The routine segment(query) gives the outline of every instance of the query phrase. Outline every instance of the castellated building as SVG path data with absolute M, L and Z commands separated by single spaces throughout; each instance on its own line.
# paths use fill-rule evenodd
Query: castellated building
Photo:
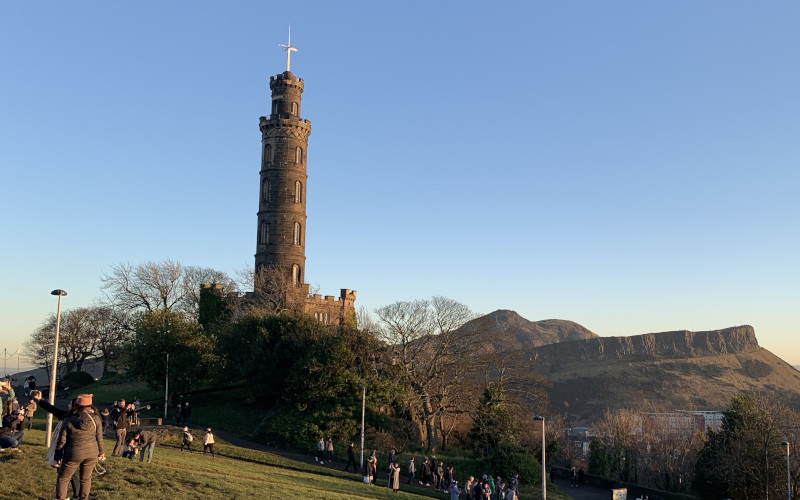
M 301 98 L 304 88 L 304 82 L 289 71 L 287 63 L 287 71 L 270 77 L 271 107 L 269 116 L 260 116 L 259 125 L 262 136 L 262 153 L 259 178 L 259 192 L 255 262 L 256 280 L 261 272 L 278 272 L 287 290 L 269 290 L 270 293 L 289 293 L 301 297 L 294 308 L 313 316 L 324 324 L 341 324 L 355 320 L 355 309 L 356 291 L 342 288 L 338 297 L 310 294 L 310 287 L 305 281 L 305 250 L 306 238 L 307 149 L 311 126 L 309 121 L 301 118 Z M 260 289 L 256 283 L 254 295 Z

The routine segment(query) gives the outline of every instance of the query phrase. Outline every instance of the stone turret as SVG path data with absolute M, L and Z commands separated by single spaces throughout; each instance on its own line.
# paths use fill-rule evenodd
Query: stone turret
M 301 96 L 304 88 L 303 80 L 287 71 L 270 78 L 271 98 L 271 111 L 269 118 L 261 116 L 259 126 L 262 136 L 262 158 L 261 162 L 256 254 L 255 259 L 256 272 L 263 267 L 275 267 L 284 271 L 290 282 L 300 286 L 304 283 L 305 261 L 306 199 L 307 174 L 306 163 L 308 139 L 311 129 L 310 122 L 300 117 Z

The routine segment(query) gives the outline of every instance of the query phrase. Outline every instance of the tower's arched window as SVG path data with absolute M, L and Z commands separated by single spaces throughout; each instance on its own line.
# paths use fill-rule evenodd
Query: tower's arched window
M 300 181 L 296 181 L 295 186 L 294 199 L 294 203 L 298 204 L 303 202 L 302 201 L 302 184 Z
M 292 281 L 294 285 L 299 285 L 301 280 L 300 279 L 300 267 L 296 264 L 294 264 L 292 268 Z
M 272 147 L 270 144 L 266 144 L 264 148 L 264 162 L 267 163 L 271 163 L 272 161 Z
M 277 100 L 273 100 L 272 103 L 272 114 L 276 114 L 279 113 L 280 105 L 278 104 L 282 101 Z
M 295 162 L 299 164 L 303 164 L 303 151 L 301 147 L 297 147 L 296 150 L 296 155 Z
M 292 102 L 291 109 L 291 114 L 293 115 L 297 115 L 298 113 L 298 106 L 296 102 Z
M 271 201 L 270 200 L 269 191 L 269 180 L 265 178 L 265 179 L 262 180 L 261 191 L 262 201 L 267 202 Z
M 301 225 L 298 221 L 294 224 L 293 243 L 295 245 L 301 245 Z
M 269 243 L 269 224 L 265 221 L 261 221 L 259 229 L 259 244 L 263 245 Z

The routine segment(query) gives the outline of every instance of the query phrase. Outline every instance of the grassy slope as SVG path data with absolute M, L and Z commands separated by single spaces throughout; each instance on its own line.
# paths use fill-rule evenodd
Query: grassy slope
M 216 454 L 237 460 L 213 459 L 197 454 L 180 453 L 176 448 L 180 445 L 179 429 L 166 425 L 154 455 L 154 461 L 150 466 L 110 457 L 105 466 L 110 474 L 97 480 L 93 487 L 98 499 L 124 498 L 119 491 L 141 495 L 141 488 L 157 488 L 165 493 L 154 498 L 168 498 L 178 500 L 185 498 L 293 498 L 297 496 L 305 499 L 368 498 L 450 498 L 445 494 L 401 483 L 401 493 L 395 494 L 385 487 L 385 480 L 379 481 L 382 486 L 372 487 L 361 484 L 357 476 L 332 468 L 294 460 L 279 455 L 232 445 L 217 437 L 215 447 Z M 250 439 L 254 428 L 261 421 L 261 413 L 252 405 L 247 403 L 248 391 L 242 388 L 213 394 L 197 395 L 189 399 L 193 408 L 192 423 L 227 431 L 245 439 Z M 45 462 L 44 433 L 35 431 L 26 435 L 23 454 L 9 456 L 6 452 L 1 455 L 2 470 L 35 470 L 30 480 L 14 473 L 14 484 L 20 481 L 21 491 L 32 492 L 20 498 L 52 498 L 43 493 L 55 487 L 55 473 Z M 143 384 L 115 374 L 89 386 L 68 392 L 69 398 L 84 392 L 93 393 L 96 403 L 103 406 L 121 397 L 157 401 L 158 393 L 147 389 Z M 471 461 L 457 453 L 446 453 L 445 462 L 455 464 L 460 484 L 465 483 L 460 475 L 483 473 L 471 470 Z M 34 421 L 34 429 L 44 429 L 46 413 L 39 410 Z M 522 486 L 524 498 L 537 498 L 538 489 Z M 570 498 L 560 494 L 553 485 L 547 497 L 556 500 Z M 194 430 L 194 449 L 201 448 L 202 430 Z M 163 416 L 163 406 L 147 412 L 151 416 Z M 337 459 L 344 460 L 344 446 L 338 446 Z M 106 452 L 109 456 L 114 443 L 106 440 Z M 172 423 L 173 411 L 170 407 L 168 423 Z M 421 467 L 421 458 L 417 453 L 417 467 Z M 401 455 L 401 463 L 407 462 L 408 456 Z
M 371 487 L 347 478 L 286 469 L 265 464 L 275 462 L 303 469 L 313 469 L 314 467 L 251 450 L 246 450 L 248 462 L 221 457 L 213 458 L 197 453 L 189 454 L 170 447 L 159 446 L 155 451 L 153 462 L 149 464 L 112 457 L 103 464 L 109 473 L 93 479 L 93 491 L 98 499 L 167 498 L 174 500 L 203 498 L 208 500 L 217 499 L 275 498 L 338 499 L 381 498 L 420 499 L 420 495 L 401 491 L 396 494 L 384 487 Z M 20 453 L 3 452 L 0 456 L 4 491 L 15 492 L 14 498 L 53 498 L 56 471 L 45 464 L 44 432 L 34 430 L 27 433 Z M 219 447 L 221 452 L 233 452 L 238 448 L 221 443 Z M 107 451 L 113 447 L 113 442 L 106 440 Z

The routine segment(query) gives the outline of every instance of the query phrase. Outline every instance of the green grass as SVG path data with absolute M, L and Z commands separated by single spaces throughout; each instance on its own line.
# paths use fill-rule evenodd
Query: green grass
M 92 491 L 97 499 L 166 498 L 171 500 L 272 498 L 337 499 L 421 499 L 421 495 L 403 491 L 396 494 L 385 487 L 363 485 L 354 475 L 297 462 L 266 453 L 234 447 L 221 443 L 219 447 L 221 453 L 242 450 L 249 462 L 219 456 L 214 458 L 197 453 L 189 454 L 170 447 L 158 446 L 151 464 L 112 457 L 102 464 L 108 474 L 93 479 Z M 3 452 L 0 456 L 4 491 L 13 493 L 14 498 L 37 499 L 51 499 L 54 495 L 56 471 L 46 464 L 43 431 L 32 430 L 27 433 L 19 453 Z M 107 453 L 113 447 L 113 443 L 107 439 L 105 443 Z M 292 468 L 272 466 L 269 462 L 279 463 Z M 443 498 L 444 494 L 432 494 L 433 498 Z M 314 473 L 316 468 L 326 474 Z
M 215 453 L 222 459 L 213 459 L 197 454 L 180 453 L 181 431 L 170 425 L 157 429 L 161 435 L 151 467 L 113 457 L 106 462 L 109 475 L 98 479 L 95 491 L 98 499 L 118 498 L 116 490 L 120 489 L 141 497 L 141 488 L 155 488 L 165 493 L 152 498 L 180 499 L 185 498 L 251 498 L 248 487 L 253 486 L 260 492 L 252 494 L 257 498 L 425 498 L 450 498 L 444 494 L 404 483 L 401 476 L 401 493 L 395 494 L 387 489 L 384 473 L 379 475 L 378 487 L 360 484 L 359 476 L 333 468 L 290 459 L 280 455 L 232 445 L 216 435 Z M 252 440 L 253 432 L 263 417 L 263 410 L 248 400 L 251 391 L 245 389 L 233 389 L 217 393 L 199 394 L 188 399 L 193 407 L 192 424 L 226 431 L 245 440 Z M 84 392 L 93 393 L 96 404 L 104 406 L 121 397 L 132 399 L 137 396 L 144 400 L 156 400 L 164 394 L 148 389 L 144 383 L 119 375 L 113 375 L 80 389 L 68 392 L 68 398 Z M 469 475 L 480 476 L 487 471 L 480 470 L 468 454 L 455 450 L 436 454 L 447 465 L 454 465 L 457 479 L 462 487 Z M 56 474 L 45 464 L 43 447 L 39 447 L 42 456 L 29 466 L 36 472 L 37 487 L 54 488 Z M 405 453 L 398 456 L 398 461 L 404 468 L 410 457 L 415 456 L 419 476 L 424 453 Z M 44 443 L 44 433 L 34 431 L 26 436 L 25 441 L 33 444 L 30 448 L 35 451 L 37 442 Z M 528 499 L 539 498 L 538 486 L 522 485 L 522 497 Z M 45 429 L 46 412 L 39 410 L 34 420 L 34 429 Z M 202 449 L 203 430 L 194 429 L 194 450 Z M 548 490 L 548 498 L 555 500 L 571 498 L 561 494 L 553 484 Z M 14 454 L 1 469 L 10 470 L 7 465 L 15 461 L 28 461 L 28 454 Z M 335 455 L 340 464 L 346 461 L 345 445 L 338 444 Z M 146 415 L 157 417 L 163 415 L 163 406 L 155 406 Z M 174 409 L 170 408 L 167 424 L 174 423 Z M 106 452 L 109 456 L 114 443 L 106 441 Z M 265 478 L 273 476 L 281 479 L 275 484 Z M 112 472 L 125 477 L 119 482 Z M 38 469 L 44 469 L 44 476 L 38 477 Z M 3 452 L 0 461 L 7 460 L 7 454 Z M 28 482 L 23 478 L 13 477 L 17 480 Z M 114 485 L 105 489 L 104 484 Z

